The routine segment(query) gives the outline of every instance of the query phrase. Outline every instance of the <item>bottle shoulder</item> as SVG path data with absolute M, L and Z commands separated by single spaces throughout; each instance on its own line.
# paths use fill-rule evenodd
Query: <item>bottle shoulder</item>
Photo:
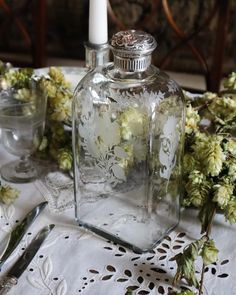
M 137 93 L 142 93 L 142 92 L 155 94 L 161 96 L 164 98 L 174 95 L 180 96 L 184 100 L 182 91 L 180 86 L 164 72 L 152 65 L 146 71 L 139 73 L 122 73 L 117 70 L 112 63 L 111 63 L 103 67 L 98 67 L 88 72 L 78 85 L 75 91 L 75 94 L 83 90 L 99 95 L 99 97 L 102 93 L 111 96 L 112 93 L 120 92 Z

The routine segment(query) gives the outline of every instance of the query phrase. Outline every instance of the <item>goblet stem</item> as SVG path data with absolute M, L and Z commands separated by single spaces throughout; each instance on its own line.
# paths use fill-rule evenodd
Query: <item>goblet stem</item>
M 29 159 L 29 156 L 22 156 L 19 160 L 8 163 L 1 167 L 1 170 L 0 170 L 2 178 L 10 182 L 21 183 L 25 183 L 33 181 L 38 177 L 38 173 L 36 169 Z
M 29 156 L 27 155 L 28 156 L 23 155 L 25 156 L 21 156 L 19 161 L 15 168 L 15 171 L 18 173 L 27 173 L 32 171 L 36 169 L 32 166 L 32 165 L 29 160 Z

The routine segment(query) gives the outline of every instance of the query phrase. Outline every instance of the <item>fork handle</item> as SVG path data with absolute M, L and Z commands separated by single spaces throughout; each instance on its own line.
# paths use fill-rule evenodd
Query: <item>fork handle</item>
M 4 295 L 8 293 L 13 286 L 17 284 L 18 281 L 16 277 L 10 276 L 6 276 L 1 279 L 0 280 L 0 295 Z

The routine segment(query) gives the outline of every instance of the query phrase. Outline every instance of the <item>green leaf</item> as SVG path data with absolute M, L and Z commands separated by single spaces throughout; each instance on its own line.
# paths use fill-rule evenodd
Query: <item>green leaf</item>
M 173 282 L 174 286 L 176 284 L 183 278 L 186 280 L 189 285 L 198 288 L 199 286 L 195 273 L 195 261 L 199 255 L 200 251 L 202 248 L 204 244 L 208 239 L 205 235 L 198 240 L 197 241 L 190 244 L 184 249 L 183 253 L 181 253 L 177 254 L 174 258 L 175 261 L 176 259 L 177 267 L 177 271 Z
M 209 240 L 205 243 L 201 252 L 201 257 L 202 255 L 204 265 L 208 265 L 217 261 L 218 259 L 218 250 L 215 246 L 215 244 L 213 240 Z

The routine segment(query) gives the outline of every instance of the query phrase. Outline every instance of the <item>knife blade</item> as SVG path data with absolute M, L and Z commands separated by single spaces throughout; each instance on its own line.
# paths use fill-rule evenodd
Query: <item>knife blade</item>
M 34 221 L 37 217 L 43 210 L 48 203 L 49 202 L 42 202 L 32 209 L 25 217 L 22 221 L 22 222 L 17 225 L 15 229 L 11 232 L 7 247 L 6 248 L 3 254 L 0 258 L 0 270 L 2 269 L 1 268 L 5 262 L 16 248 L 20 242 L 24 235 L 26 233 L 30 226 Z
M 12 287 L 18 283 L 18 280 L 22 274 L 26 269 L 36 254 L 42 244 L 55 225 L 53 224 L 49 224 L 51 225 L 46 226 L 41 230 L 39 232 L 26 249 L 23 254 L 15 263 L 5 276 L 1 279 L 0 280 L 0 295 L 2 295 L 7 294 L 7 293 Z

